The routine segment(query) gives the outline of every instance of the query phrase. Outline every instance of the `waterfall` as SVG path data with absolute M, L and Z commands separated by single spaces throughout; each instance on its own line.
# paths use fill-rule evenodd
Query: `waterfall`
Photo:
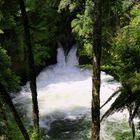
M 77 45 L 73 45 L 73 46 L 69 53 L 68 52 L 67 61 L 67 66 L 71 66 L 69 67 L 74 66 L 75 66 L 79 64 L 78 61 L 78 59 L 76 55 L 77 51 Z
M 61 43 L 59 41 L 58 43 L 57 56 L 57 65 L 61 67 L 65 66 L 66 64 L 64 51 Z
M 64 51 L 62 48 L 62 44 L 58 43 L 59 46 L 57 52 L 57 65 L 52 65 L 46 68 L 39 74 L 37 78 L 38 98 L 39 107 L 40 115 L 40 125 L 45 131 L 47 137 L 51 137 L 51 135 L 54 135 L 55 128 L 61 136 L 56 136 L 55 140 L 85 140 L 85 137 L 90 137 L 90 125 L 86 125 L 91 121 L 91 114 L 90 110 L 91 106 L 92 82 L 91 78 L 92 74 L 90 70 L 78 68 L 78 67 L 74 65 L 78 65 L 78 59 L 76 55 L 77 50 L 76 45 L 74 45 L 67 56 L 64 55 Z M 102 122 L 101 127 L 101 140 L 116 140 L 111 134 L 117 130 L 122 131 L 120 128 L 123 128 L 123 123 L 126 122 L 127 117 L 127 113 L 116 113 L 108 118 Z M 13 99 L 14 103 L 18 106 L 19 109 L 22 108 L 23 112 L 26 112 L 26 117 L 28 117 L 31 123 L 31 114 L 32 109 L 31 100 L 31 94 L 29 88 L 29 83 L 27 82 L 26 86 L 22 87 L 20 94 Z M 121 85 L 111 76 L 103 72 L 101 74 L 101 104 L 103 104 L 113 92 L 117 90 Z M 108 109 L 111 104 L 111 102 L 101 109 L 101 115 Z
M 79 64 L 78 61 L 77 54 L 76 56 L 77 50 L 77 45 L 76 44 L 72 46 L 72 48 L 69 52 L 67 56 L 66 57 L 61 43 L 59 42 L 58 42 L 57 57 L 57 66 L 64 67 L 66 66 L 69 67 L 75 66 Z

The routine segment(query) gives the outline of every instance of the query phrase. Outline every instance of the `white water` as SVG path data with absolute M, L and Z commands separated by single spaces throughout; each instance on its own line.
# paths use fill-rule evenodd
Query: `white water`
M 52 65 L 48 67 L 41 72 L 37 78 L 38 95 L 38 99 L 40 115 L 40 126 L 46 129 L 46 133 L 50 129 L 50 125 L 53 121 L 61 119 L 68 119 L 75 120 L 83 117 L 87 120 L 91 118 L 90 114 L 91 98 L 91 89 L 92 85 L 91 80 L 91 71 L 89 70 L 81 69 L 74 65 L 78 65 L 78 60 L 76 56 L 76 45 L 71 49 L 67 57 L 65 57 L 64 52 L 60 43 L 59 45 L 57 59 L 57 65 Z M 101 140 L 115 140 L 115 138 L 111 135 L 114 131 L 118 130 L 122 131 L 120 125 L 126 121 L 127 115 L 126 113 L 115 113 L 115 114 L 106 119 L 101 125 Z M 114 80 L 112 76 L 106 74 L 106 73 L 102 72 L 101 75 L 102 82 L 101 87 L 101 104 L 103 104 L 114 91 L 117 90 L 120 84 Z M 23 87 L 21 92 L 19 96 L 14 99 L 15 104 L 18 103 L 22 104 L 22 108 L 26 108 L 27 112 L 27 116 L 31 119 L 32 110 L 31 99 L 31 95 L 29 91 L 29 84 L 27 83 L 25 87 Z M 108 103 L 101 111 L 101 115 L 109 107 L 111 103 Z M 78 140 L 77 138 L 72 140 Z M 108 81 L 113 80 L 110 82 Z

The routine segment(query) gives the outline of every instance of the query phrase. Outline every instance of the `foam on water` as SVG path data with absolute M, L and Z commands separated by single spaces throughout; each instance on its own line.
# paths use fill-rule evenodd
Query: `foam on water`
M 46 128 L 44 129 L 49 130 L 50 125 L 54 120 L 61 119 L 76 119 L 85 116 L 85 119 L 90 119 L 91 95 L 92 89 L 91 91 L 92 84 L 91 75 L 91 71 L 79 68 L 74 65 L 78 65 L 78 60 L 76 56 L 76 47 L 74 46 L 70 51 L 66 59 L 62 48 L 60 42 L 59 44 L 58 53 L 57 57 L 58 63 L 55 65 L 50 66 L 46 68 L 39 74 L 37 78 L 38 96 L 39 109 L 40 119 L 40 126 Z M 101 87 L 101 104 L 103 104 L 113 92 L 117 90 L 120 85 L 112 76 L 106 74 L 106 73 L 102 72 L 101 75 L 102 82 Z M 101 140 L 112 140 L 116 139 L 110 135 L 118 126 L 114 126 L 111 131 L 108 132 L 107 128 L 108 126 L 108 122 L 123 122 L 127 117 L 127 113 L 116 113 L 111 116 L 101 123 Z M 27 109 L 27 117 L 31 118 L 32 105 L 31 104 L 31 94 L 29 91 L 29 84 L 27 83 L 22 89 L 21 94 L 14 99 L 14 103 L 23 103 L 22 107 Z M 101 110 L 101 114 L 106 111 L 109 107 L 111 102 Z

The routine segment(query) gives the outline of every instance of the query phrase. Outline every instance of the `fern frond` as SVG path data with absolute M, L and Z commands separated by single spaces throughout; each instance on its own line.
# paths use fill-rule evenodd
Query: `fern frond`
M 114 113 L 124 109 L 129 103 L 130 101 L 129 102 L 129 97 L 126 91 L 125 93 L 125 90 L 122 90 L 120 94 L 116 99 L 109 109 L 107 110 L 103 116 L 102 115 L 101 121 L 105 118 L 106 118 Z
M 111 99 L 117 95 L 118 94 L 119 94 L 122 89 L 119 89 L 111 95 L 107 100 L 100 108 L 101 110 L 110 100 L 111 102 Z

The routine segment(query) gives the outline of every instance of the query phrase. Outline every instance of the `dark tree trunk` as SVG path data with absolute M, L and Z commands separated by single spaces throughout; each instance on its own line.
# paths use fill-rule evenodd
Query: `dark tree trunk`
M 27 14 L 25 8 L 24 0 L 19 0 L 20 7 L 23 20 L 24 29 L 25 37 L 25 42 L 27 47 L 28 59 L 29 73 L 30 83 L 30 87 L 32 95 L 33 111 L 33 124 L 34 128 L 38 130 L 39 133 L 39 111 L 38 107 L 37 94 L 36 79 L 36 76 L 34 62 L 34 58 L 32 50 L 31 39 L 30 35 L 29 24 Z
M 15 108 L 11 99 L 11 98 L 6 90 L 2 84 L 0 82 L 0 94 L 3 99 L 7 105 L 8 105 L 12 112 L 15 120 L 23 136 L 25 140 L 30 140 L 29 136 L 21 120 L 20 119 L 20 118 Z
M 93 30 L 94 28 L 93 35 L 94 39 L 93 48 L 93 68 L 92 85 L 92 109 L 91 107 L 92 115 L 92 134 L 91 139 L 94 140 L 99 140 L 100 138 L 100 68 L 101 50 L 101 25 L 101 9 L 102 11 L 101 5 L 101 1 L 103 0 L 94 0 L 94 25 Z

